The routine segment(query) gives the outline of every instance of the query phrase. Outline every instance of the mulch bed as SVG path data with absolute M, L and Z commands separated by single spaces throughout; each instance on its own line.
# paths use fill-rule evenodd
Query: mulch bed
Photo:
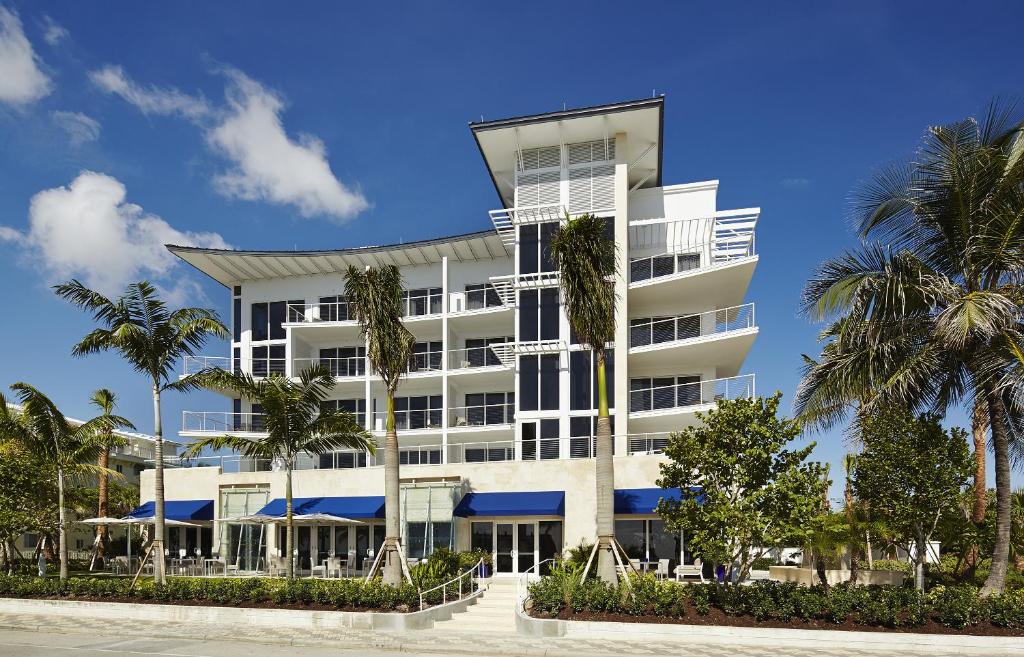
M 943 625 L 934 621 L 929 621 L 921 625 L 891 628 L 856 624 L 850 620 L 837 624 L 826 621 L 807 621 L 796 619 L 790 621 L 774 620 L 757 621 L 753 616 L 738 616 L 730 615 L 717 608 L 711 608 L 706 615 L 700 615 L 694 608 L 688 607 L 685 617 L 649 616 L 636 616 L 625 614 L 597 612 L 583 612 L 575 613 L 570 610 L 564 610 L 555 617 L 561 620 L 706 626 L 718 626 L 850 631 L 900 633 L 941 634 L 954 635 L 1024 637 L 1024 630 L 996 626 L 986 622 L 960 630 Z M 552 617 L 533 612 L 530 616 L 540 619 Z
M 204 600 L 161 600 L 124 597 L 74 596 L 21 596 L 13 599 L 56 600 L 63 601 L 100 602 L 161 605 L 168 606 L 189 606 L 258 609 L 282 609 L 312 611 L 347 612 L 402 613 L 408 613 L 419 609 L 403 609 L 401 605 L 395 609 L 388 609 L 357 607 L 347 606 L 339 607 L 314 603 L 305 604 L 287 603 L 277 603 L 271 600 L 266 600 L 257 602 L 247 601 L 235 603 Z

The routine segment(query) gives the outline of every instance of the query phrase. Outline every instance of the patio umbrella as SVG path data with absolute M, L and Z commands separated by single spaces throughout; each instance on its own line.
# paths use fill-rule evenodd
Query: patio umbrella
M 95 517 L 97 518 L 92 518 L 77 520 L 78 523 L 97 526 L 100 525 L 119 525 L 130 524 L 131 521 L 120 518 L 106 517 Z

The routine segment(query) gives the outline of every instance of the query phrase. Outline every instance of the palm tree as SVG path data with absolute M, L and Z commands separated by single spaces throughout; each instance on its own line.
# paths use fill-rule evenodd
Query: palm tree
M 60 579 L 68 579 L 68 523 L 65 496 L 69 478 L 110 472 L 94 464 L 104 440 L 103 434 L 116 428 L 134 428 L 127 419 L 111 414 L 104 414 L 80 424 L 70 423 L 52 401 L 37 389 L 27 383 L 19 382 L 11 386 L 21 405 L 20 414 L 10 412 L 5 398 L 0 394 L 0 433 L 15 439 L 27 450 L 55 467 L 57 478 L 57 487 Z
M 149 377 L 152 392 L 154 420 L 154 503 L 155 509 L 153 547 L 155 555 L 163 555 L 164 519 L 163 433 L 161 411 L 161 393 L 167 390 L 188 390 L 196 386 L 189 378 L 173 381 L 177 362 L 185 356 L 194 356 L 210 337 L 225 338 L 230 334 L 213 309 L 185 308 L 172 311 L 159 299 L 155 288 L 146 281 L 130 284 L 123 295 L 113 300 L 87 288 L 77 280 L 55 286 L 57 295 L 93 314 L 94 320 L 103 326 L 86 335 L 71 351 L 75 357 L 112 350 L 117 351 L 135 370 Z M 154 559 L 154 577 L 159 584 L 166 582 L 163 558 Z
M 350 265 L 346 273 L 345 293 L 367 344 L 367 357 L 372 369 L 382 380 L 386 389 L 387 403 L 386 435 L 384 449 L 386 534 L 376 564 L 383 563 L 383 577 L 385 582 L 393 586 L 399 586 L 404 572 L 408 576 L 401 544 L 401 523 L 399 503 L 399 464 L 398 441 L 395 420 L 395 396 L 401 376 L 407 372 L 412 357 L 415 338 L 402 322 L 403 308 L 403 282 L 398 268 L 392 264 L 373 269 L 368 266 L 364 271 Z
M 613 445 L 606 376 L 606 346 L 614 341 L 616 324 L 615 311 L 616 305 L 615 280 L 617 272 L 615 243 L 607 237 L 605 220 L 586 213 L 573 218 L 566 214 L 565 220 L 552 238 L 551 249 L 560 271 L 560 283 L 565 305 L 565 312 L 581 343 L 593 351 L 596 363 L 598 395 L 595 462 L 596 474 L 597 541 L 594 548 L 598 557 L 597 574 L 606 582 L 616 582 L 616 549 L 623 558 L 625 553 L 616 541 L 614 533 L 614 496 Z
M 885 170 L 861 193 L 854 213 L 863 239 L 875 241 L 824 264 L 804 290 L 804 311 L 815 319 L 834 319 L 821 338 L 826 342 L 820 361 L 807 363 L 796 401 L 798 414 L 812 424 L 825 427 L 839 420 L 852 402 L 866 398 L 868 412 L 883 401 L 943 413 L 955 403 L 985 406 L 996 469 L 997 533 L 991 569 L 981 594 L 989 595 L 1003 590 L 1007 569 L 1010 534 L 1010 416 L 1007 408 L 1008 386 L 1020 386 L 1020 377 L 1007 378 L 1007 371 L 1022 360 L 1021 283 L 1024 261 L 1024 122 L 1011 119 L 1011 112 L 993 105 L 983 123 L 972 119 L 929 129 L 914 161 Z
M 276 373 L 264 379 L 255 379 L 248 373 L 237 373 L 216 369 L 206 370 L 194 376 L 203 386 L 217 390 L 229 390 L 261 406 L 266 435 L 256 438 L 229 435 L 209 437 L 192 443 L 184 453 L 184 457 L 196 456 L 206 448 L 217 450 L 227 448 L 251 458 L 283 461 L 286 474 L 286 540 L 287 578 L 294 578 L 294 561 L 291 557 L 294 549 L 293 525 L 292 478 L 295 458 L 300 452 L 318 456 L 338 449 L 354 449 L 375 452 L 375 445 L 370 436 L 351 413 L 323 406 L 334 385 L 334 378 L 326 368 L 317 366 L 300 372 L 298 383 Z
M 101 434 L 101 442 L 97 465 L 100 469 L 97 484 L 97 517 L 108 517 L 108 504 L 109 464 L 110 452 L 113 447 L 127 444 L 124 439 L 114 434 L 111 427 L 106 427 Z M 103 417 L 112 417 L 116 402 L 116 395 L 108 389 L 102 388 L 95 391 L 90 400 L 92 404 L 100 410 Z M 99 568 L 103 568 L 108 537 L 107 525 L 97 525 L 96 530 L 96 538 L 93 559 L 90 565 L 90 571 L 99 561 Z

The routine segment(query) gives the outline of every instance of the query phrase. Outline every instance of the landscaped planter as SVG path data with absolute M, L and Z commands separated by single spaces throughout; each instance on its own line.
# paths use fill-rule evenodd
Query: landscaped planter
M 816 569 L 791 566 L 771 566 L 769 570 L 769 579 L 780 582 L 792 582 L 806 586 L 811 586 L 821 583 Z M 876 570 L 859 570 L 856 585 L 901 586 L 906 578 L 906 574 L 898 571 Z M 849 581 L 851 574 L 851 570 L 825 570 L 828 584 L 833 585 Z

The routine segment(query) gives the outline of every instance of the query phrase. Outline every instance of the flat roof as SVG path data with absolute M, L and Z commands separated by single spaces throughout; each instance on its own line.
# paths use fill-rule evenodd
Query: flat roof
M 149 442 L 155 442 L 155 438 L 152 435 L 115 429 L 113 433 L 127 439 L 134 439 Z M 65 418 L 69 423 L 77 426 L 85 423 L 85 421 L 71 417 L 65 415 Z M 22 405 L 8 401 L 7 406 L 15 411 L 20 413 L 22 409 Z M 163 442 L 177 446 L 181 446 L 181 443 L 169 440 L 164 438 Z
M 213 249 L 169 244 L 165 247 L 175 255 L 228 288 L 243 281 L 311 275 L 343 273 L 351 264 L 359 267 L 392 264 L 399 266 L 410 266 L 441 263 L 443 256 L 461 262 L 509 257 L 511 253 L 493 229 L 460 235 L 390 245 L 307 251 L 270 251 Z
M 638 184 L 642 187 L 661 187 L 662 175 L 664 111 L 664 94 L 652 98 L 634 100 L 486 121 L 470 122 L 469 126 L 482 156 L 503 207 L 511 207 L 514 203 L 515 152 L 520 149 L 566 144 L 612 137 L 618 132 L 626 132 L 630 137 L 624 158 L 631 164 L 629 178 L 631 185 Z

